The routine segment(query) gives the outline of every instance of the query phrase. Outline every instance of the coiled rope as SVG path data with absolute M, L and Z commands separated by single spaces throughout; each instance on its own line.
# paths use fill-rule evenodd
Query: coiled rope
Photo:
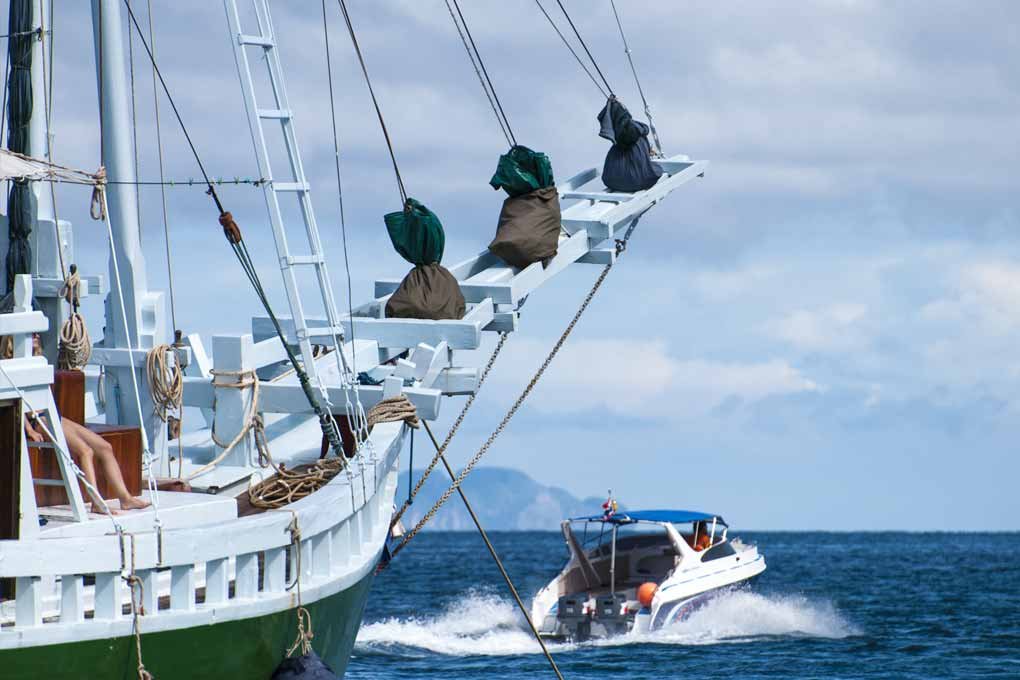
M 58 364 L 61 369 L 79 370 L 87 364 L 91 356 L 91 342 L 84 317 L 79 313 L 81 279 L 76 266 L 71 265 L 70 272 L 66 277 L 59 293 L 71 307 L 71 314 L 63 323 L 59 331 L 58 354 Z
M 179 413 L 182 407 L 183 389 L 183 373 L 177 353 L 171 345 L 161 344 L 148 351 L 146 355 L 147 377 L 152 401 L 155 407 L 156 413 L 163 422 L 167 422 L 171 411 Z M 174 358 L 171 366 L 169 359 L 170 355 Z
M 320 489 L 344 469 L 347 462 L 342 458 L 334 457 L 319 460 L 312 464 L 297 471 L 288 470 L 283 464 L 276 465 L 269 458 L 270 466 L 275 469 L 276 474 L 249 487 L 249 500 L 253 506 L 265 509 L 277 509 L 304 498 Z M 410 427 L 417 429 L 421 425 L 415 407 L 404 394 L 398 396 L 382 400 L 368 411 L 366 420 L 370 429 L 377 423 L 402 421 Z

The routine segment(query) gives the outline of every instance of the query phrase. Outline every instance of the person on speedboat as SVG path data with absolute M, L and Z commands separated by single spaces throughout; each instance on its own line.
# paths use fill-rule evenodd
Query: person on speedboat
M 693 534 L 689 536 L 685 536 L 685 538 L 692 549 L 699 552 L 711 547 L 711 539 L 706 524 L 702 521 L 694 524 L 694 529 Z

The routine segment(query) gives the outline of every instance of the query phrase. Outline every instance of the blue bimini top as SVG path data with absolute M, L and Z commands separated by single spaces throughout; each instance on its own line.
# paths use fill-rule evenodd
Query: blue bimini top
M 665 522 L 681 524 L 702 521 L 710 521 L 714 519 L 720 524 L 727 526 L 721 516 L 696 511 L 673 509 L 654 509 L 650 510 L 620 511 L 608 519 L 602 514 L 583 517 L 570 518 L 571 521 L 605 522 L 619 524 L 626 524 L 638 522 Z

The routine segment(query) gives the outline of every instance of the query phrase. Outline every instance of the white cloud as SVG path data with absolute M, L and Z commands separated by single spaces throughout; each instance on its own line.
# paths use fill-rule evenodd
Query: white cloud
M 867 343 L 867 336 L 861 324 L 868 312 L 868 307 L 860 303 L 839 303 L 811 311 L 804 309 L 796 310 L 782 317 L 769 321 L 764 325 L 763 330 L 770 336 L 788 343 L 803 351 L 822 352 L 843 352 L 861 348 Z
M 733 398 L 751 402 L 777 395 L 819 391 L 821 387 L 783 359 L 746 362 L 699 359 L 680 359 L 671 355 L 665 341 L 606 339 L 569 342 L 555 359 L 532 398 L 543 410 L 555 412 L 572 412 L 603 408 L 612 413 L 634 417 L 676 418 L 697 417 Z M 499 372 L 495 378 L 503 385 L 520 385 L 524 375 L 529 375 L 549 349 L 547 343 L 528 338 L 516 338 L 507 349 L 503 366 L 514 366 L 513 373 Z

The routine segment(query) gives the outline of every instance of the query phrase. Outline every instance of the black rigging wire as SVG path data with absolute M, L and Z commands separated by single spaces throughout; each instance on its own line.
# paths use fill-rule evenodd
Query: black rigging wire
M 609 84 L 588 47 L 580 34 L 568 12 L 564 6 L 561 0 L 556 0 L 557 3 L 582 47 L 605 85 L 611 96 L 614 90 Z
M 639 93 L 644 106 L 644 110 L 653 138 L 657 155 L 662 156 L 662 151 L 661 144 L 658 133 L 653 120 L 651 109 L 644 92 L 637 72 L 627 38 L 614 0 L 610 0 L 611 7 L 615 18 L 633 76 Z
M 448 11 L 464 46 L 472 66 L 477 76 L 496 119 L 505 138 L 508 144 L 513 145 L 513 140 L 507 129 L 503 120 L 500 116 L 492 94 L 486 84 L 485 79 L 473 53 L 469 43 L 449 1 L 451 0 L 445 0 Z
M 207 192 L 215 203 L 217 208 L 221 214 L 226 212 L 207 173 L 185 124 L 158 65 L 128 0 L 124 0 L 124 4 L 141 43 L 145 50 L 163 90 L 173 111 L 208 188 Z
M 338 431 L 331 415 L 323 409 L 312 388 L 309 378 L 290 345 L 279 321 L 272 308 L 240 230 L 230 213 L 224 209 L 187 129 L 128 0 L 123 0 L 128 14 L 170 104 L 208 188 L 206 193 L 212 198 L 220 214 L 219 220 L 230 246 L 272 323 L 291 364 L 294 369 L 306 398 L 318 418 L 323 433 L 329 442 L 331 448 L 337 456 L 343 458 L 343 448 Z
M 537 5 L 549 23 L 580 66 L 588 76 L 596 87 L 605 98 L 608 98 L 610 95 L 590 70 L 564 35 L 550 15 L 542 4 L 540 0 L 535 0 Z
M 348 305 L 348 311 L 353 317 L 353 301 L 352 280 L 348 252 L 343 194 L 341 174 L 339 142 L 337 129 L 333 79 L 328 26 L 326 11 L 326 0 L 322 0 L 322 11 L 330 107 L 333 140 L 338 201 L 343 253 L 347 287 Z M 352 351 L 352 371 L 356 380 L 357 374 L 357 352 Z M 355 324 L 352 322 L 350 332 L 352 347 L 355 346 Z
M 407 204 L 407 194 L 400 173 L 392 143 L 377 99 L 367 69 L 346 4 L 344 0 L 337 0 L 342 13 L 365 79 L 390 155 L 403 205 Z
M 504 127 L 504 135 L 511 146 L 516 146 L 517 142 L 507 117 L 490 78 L 480 53 L 476 45 L 465 18 L 462 13 L 458 0 L 452 0 L 453 5 L 459 18 L 470 45 L 464 43 L 473 62 L 475 57 L 484 77 L 483 87 L 488 95 L 491 91 L 490 104 L 495 104 L 494 111 L 502 129 Z M 454 23 L 460 33 L 460 26 L 454 17 Z M 450 0 L 447 0 L 447 7 L 450 8 Z M 451 10 L 451 17 L 454 15 Z

